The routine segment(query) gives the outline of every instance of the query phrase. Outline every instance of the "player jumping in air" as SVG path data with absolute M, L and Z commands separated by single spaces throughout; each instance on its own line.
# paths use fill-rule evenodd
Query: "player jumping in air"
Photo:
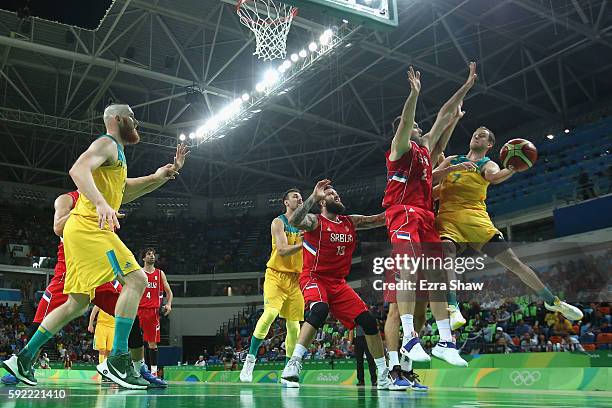
M 397 291 L 385 287 L 384 294 L 384 301 L 389 304 L 389 310 L 385 324 L 385 341 L 389 356 L 389 368 L 394 382 L 404 378 L 408 380 L 412 389 L 419 391 L 426 391 L 428 387 L 420 384 L 418 376 L 412 369 L 412 361 L 404 355 L 400 361 L 399 348 L 399 338 L 400 316 L 397 304 Z M 437 123 L 432 128 L 432 132 L 438 132 L 446 125 L 440 136 L 440 147 L 435 150 L 437 151 L 445 147 L 454 129 L 464 113 L 461 109 L 462 100 L 470 86 L 470 79 L 443 105 L 438 115 Z M 414 112 L 416 108 L 416 100 L 419 91 L 412 91 L 405 105 L 402 114 L 394 123 L 394 134 L 396 134 L 402 120 L 409 121 L 411 116 L 414 120 Z M 427 300 L 417 300 L 415 306 L 413 324 L 415 332 L 419 333 L 425 323 L 425 315 L 428 304 Z M 395 283 L 398 277 L 397 272 L 387 271 L 387 283 Z M 415 123 L 413 133 L 415 137 L 421 131 Z M 428 297 L 421 291 L 417 290 L 419 299 Z M 390 184 L 395 180 L 389 180 Z M 392 177 L 397 173 L 392 173 Z
M 147 275 L 148 283 L 139 305 L 137 314 L 143 333 L 143 338 L 148 347 L 146 353 L 147 354 L 146 363 L 150 368 L 153 375 L 157 375 L 158 350 L 157 345 L 160 340 L 160 307 L 164 291 L 167 295 L 167 301 L 163 308 L 164 317 L 171 313 L 171 308 L 173 297 L 172 291 L 167 281 L 165 273 L 161 270 L 155 267 L 156 253 L 153 248 L 146 248 L 141 255 L 144 265 L 143 269 Z
M 300 276 L 300 283 L 308 315 L 302 326 L 297 344 L 292 355 L 281 375 L 281 383 L 288 387 L 298 388 L 302 359 L 318 330 L 322 327 L 330 311 L 349 331 L 359 324 L 364 330 L 368 347 L 376 363 L 378 379 L 377 389 L 407 390 L 408 384 L 400 386 L 391 382 L 386 362 L 383 343 L 378 330 L 376 319 L 370 312 L 366 304 L 346 282 L 346 277 L 350 272 L 353 253 L 356 247 L 357 230 L 384 226 L 384 214 L 368 216 L 354 215 L 343 215 L 345 208 L 338 194 L 330 184 L 330 180 L 323 180 L 318 182 L 309 198 L 294 212 L 289 221 L 294 226 L 305 231 L 303 241 L 303 269 Z M 317 215 L 308 213 L 315 204 L 319 206 L 321 214 Z
M 485 127 L 480 127 L 473 133 L 469 146 L 469 152 L 465 155 L 450 156 L 444 160 L 434 172 L 434 178 L 442 179 L 439 186 L 439 210 L 436 219 L 436 227 L 444 243 L 446 257 L 454 257 L 459 253 L 463 252 L 468 246 L 478 252 L 484 253 L 515 274 L 545 302 L 545 307 L 551 311 L 559 312 L 572 321 L 580 320 L 583 316 L 582 312 L 574 306 L 559 300 L 538 277 L 534 271 L 520 260 L 506 242 L 502 234 L 493 224 L 488 213 L 485 202 L 489 185 L 502 183 L 510 178 L 516 171 L 510 166 L 503 170 L 485 154 L 495 145 L 495 137 L 492 131 Z M 455 291 L 449 291 L 449 303 L 452 310 L 451 317 L 451 326 L 455 329 L 466 323 L 459 310 Z
M 252 376 L 258 350 L 260 345 L 267 335 L 270 328 L 277 316 L 286 318 L 286 335 L 285 344 L 287 358 L 291 357 L 297 341 L 300 329 L 300 321 L 304 320 L 304 302 L 299 283 L 299 275 L 302 270 L 302 240 L 300 231 L 288 222 L 297 208 L 303 203 L 301 193 L 296 189 L 291 189 L 283 194 L 283 203 L 286 211 L 271 222 L 272 252 L 267 266 L 264 284 L 264 311 L 257 323 L 252 336 L 249 350 L 240 374 L 240 381 L 245 382 L 252 382 Z
M 418 257 L 424 255 L 422 244 L 433 246 L 433 257 L 442 257 L 440 237 L 435 229 L 432 194 L 432 166 L 431 157 L 437 157 L 444 149 L 452 133 L 463 99 L 476 80 L 476 65 L 471 63 L 468 79 L 460 89 L 442 107 L 429 133 L 421 137 L 422 131 L 414 121 L 418 96 L 421 90 L 420 73 L 410 68 L 408 75 L 411 88 L 411 92 L 405 104 L 389 150 L 386 155 L 387 175 L 387 186 L 383 200 L 389 237 L 395 253 Z M 429 361 L 430 357 L 426 354 L 421 345 L 414 324 L 416 301 L 415 294 L 402 289 L 397 294 L 397 306 L 404 334 L 403 344 L 399 351 L 413 361 Z M 440 340 L 432 351 L 433 355 L 457 366 L 467 366 L 467 362 L 460 357 L 452 337 L 447 302 L 438 299 L 434 301 L 430 299 L 430 306 L 435 317 L 440 335 Z M 400 280 L 411 281 L 413 273 L 420 271 L 399 270 Z M 393 351 L 394 347 L 389 344 L 389 350 Z
M 97 287 L 116 278 L 122 280 L 124 285 L 115 308 L 115 331 L 112 354 L 96 368 L 100 373 L 123 387 L 134 389 L 146 389 L 149 384 L 134 369 L 128 350 L 128 337 L 135 319 L 139 302 L 147 284 L 146 275 L 130 251 L 115 233 L 115 229 L 120 227 L 118 210 L 122 203 L 127 203 L 158 188 L 177 175 L 188 152 L 183 145 L 178 145 L 174 163 L 165 165 L 149 176 L 137 178 L 127 178 L 127 163 L 123 145 L 136 144 L 140 138 L 136 129 L 138 124 L 129 105 L 112 104 L 104 110 L 106 133 L 95 140 L 77 160 L 69 172 L 81 195 L 64 228 L 64 245 L 67 269 L 64 290 L 69 299 L 46 317 L 23 350 L 3 363 L 9 372 L 28 385 L 35 386 L 37 382 L 32 371 L 33 358 L 41 347 L 69 322 L 83 314 L 94 297 Z

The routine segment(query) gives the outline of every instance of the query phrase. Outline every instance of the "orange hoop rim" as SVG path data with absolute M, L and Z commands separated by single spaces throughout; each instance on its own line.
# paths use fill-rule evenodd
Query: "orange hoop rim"
M 284 17 L 269 21 L 265 20 L 262 24 L 266 24 L 271 25 L 279 23 L 284 23 L 288 20 L 293 19 L 298 13 L 298 8 L 290 5 L 291 9 L 290 15 Z M 250 1 L 256 1 L 254 0 L 238 0 L 236 7 L 236 12 L 239 13 L 240 8 L 245 4 Z M 250 22 L 254 23 L 256 22 L 252 19 L 244 19 Z

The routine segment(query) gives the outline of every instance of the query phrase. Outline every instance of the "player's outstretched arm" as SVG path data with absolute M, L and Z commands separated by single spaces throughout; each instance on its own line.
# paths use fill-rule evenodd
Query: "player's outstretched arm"
M 305 231 L 312 231 L 318 228 L 319 224 L 317 216 L 310 213 L 310 211 L 314 205 L 320 201 L 325 199 L 325 190 L 331 183 L 331 181 L 325 178 L 317 183 L 312 193 L 301 206 L 299 206 L 289 218 L 289 223 L 294 226 Z
M 434 147 L 431 152 L 431 157 L 437 157 L 444 152 L 453 133 L 458 123 L 463 117 L 465 115 L 465 111 L 462 110 L 462 104 L 460 104 L 453 117 L 450 123 L 443 132 L 438 143 Z
M 177 145 L 176 152 L 173 163 L 162 166 L 153 174 L 146 176 L 135 178 L 127 178 L 122 203 L 128 203 L 163 186 L 169 180 L 174 180 L 183 166 L 186 158 L 190 152 L 184 143 Z
M 168 316 L 170 313 L 172 309 L 173 293 L 171 288 L 167 280 L 165 273 L 162 270 L 160 274 L 161 276 L 162 283 L 165 293 L 166 291 L 167 298 L 166 305 L 164 305 L 164 316 Z
M 93 142 L 87 150 L 81 154 L 70 170 L 69 174 L 77 187 L 80 193 L 85 195 L 96 207 L 98 216 L 99 227 L 103 229 L 107 221 L 111 231 L 119 228 L 118 214 L 106 201 L 96 186 L 93 177 L 92 172 L 106 163 L 115 163 L 118 159 L 118 151 L 115 142 L 108 138 L 99 138 Z
M 382 227 L 386 225 L 385 216 L 385 212 L 374 215 L 367 216 L 361 215 L 350 215 L 350 217 L 357 230 L 362 230 L 375 228 Z
M 289 245 L 288 242 L 287 237 L 284 232 L 284 227 L 283 223 L 280 219 L 276 218 L 271 222 L 271 233 L 274 239 L 278 253 L 282 256 L 289 256 L 294 254 L 298 252 L 302 249 L 302 244 Z
M 477 169 L 477 167 L 474 163 L 470 162 L 465 162 L 453 165 L 450 164 L 452 160 L 457 157 L 456 155 L 454 156 L 450 156 L 443 161 L 432 173 L 432 179 L 434 184 L 438 183 L 442 180 L 449 174 L 454 171 L 463 170 L 473 171 Z
M 477 78 L 476 71 L 476 64 L 472 61 L 469 66 L 469 74 L 467 80 L 459 89 L 442 107 L 438 113 L 436 120 L 429 133 L 422 137 L 430 152 L 437 148 L 438 143 L 441 139 L 445 129 L 451 124 L 457 110 L 463 102 L 463 100 L 467 93 L 473 86 Z M 446 148 L 446 143 L 443 147 L 441 144 L 437 150 L 442 151 Z
M 418 96 L 421 90 L 420 75 L 419 71 L 414 71 L 413 67 L 410 67 L 408 74 L 408 80 L 410 84 L 411 90 L 410 94 L 404 105 L 399 124 L 391 144 L 390 160 L 394 161 L 399 159 L 406 153 L 411 150 L 412 146 L 410 142 L 411 133 L 413 129 Z
M 68 194 L 62 194 L 55 199 L 54 206 L 55 211 L 54 214 L 54 221 L 53 225 L 54 233 L 59 237 L 63 237 L 63 230 L 66 222 L 69 218 L 73 203 L 72 197 Z
M 484 178 L 492 184 L 498 184 L 503 182 L 507 180 L 516 173 L 513 166 L 509 166 L 505 169 L 500 169 L 499 165 L 492 161 L 490 161 L 485 164 L 483 171 Z

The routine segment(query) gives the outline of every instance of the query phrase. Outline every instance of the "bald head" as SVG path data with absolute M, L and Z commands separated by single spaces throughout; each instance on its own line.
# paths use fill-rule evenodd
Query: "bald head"
M 130 106 L 126 104 L 112 104 L 107 107 L 104 112 L 104 122 L 106 127 L 107 133 L 119 137 L 124 144 L 137 144 L 140 138 L 136 129 L 138 123 Z

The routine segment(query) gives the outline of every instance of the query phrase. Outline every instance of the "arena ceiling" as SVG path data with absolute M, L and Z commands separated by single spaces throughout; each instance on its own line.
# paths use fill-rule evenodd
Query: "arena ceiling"
M 315 180 L 324 176 L 345 184 L 384 173 L 383 153 L 389 143 L 390 123 L 399 112 L 409 91 L 405 73 L 410 64 L 421 70 L 423 87 L 416 118 L 427 130 L 442 103 L 461 85 L 467 74 L 467 61 L 478 61 L 479 80 L 463 106 L 467 112 L 448 151 L 461 153 L 473 128 L 485 123 L 502 139 L 519 136 L 513 130 L 530 123 L 549 124 L 551 129 L 564 127 L 575 115 L 608 104 L 612 93 L 612 4 L 603 0 L 399 0 L 400 28 L 384 33 L 361 27 L 350 39 L 350 47 L 341 47 L 292 91 L 275 98 L 262 112 L 221 140 L 195 147 L 181 178 L 163 189 L 163 195 L 231 196 L 256 192 L 279 192 L 290 186 L 311 186 Z M 252 55 L 254 45 L 251 33 L 238 22 L 233 0 L 116 0 L 98 29 L 90 31 L 35 18 L 19 19 L 15 12 L 0 10 L 0 90 L 1 180 L 66 188 L 72 187 L 66 170 L 100 129 L 102 110 L 110 99 L 130 103 L 141 123 L 142 144 L 127 149 L 131 176 L 149 173 L 170 158 L 179 133 L 189 132 L 241 93 L 252 88 L 266 67 Z M 300 47 L 318 36 L 333 21 L 307 10 L 294 21 L 288 47 Z M 192 85 L 203 91 L 203 96 L 186 95 Z

